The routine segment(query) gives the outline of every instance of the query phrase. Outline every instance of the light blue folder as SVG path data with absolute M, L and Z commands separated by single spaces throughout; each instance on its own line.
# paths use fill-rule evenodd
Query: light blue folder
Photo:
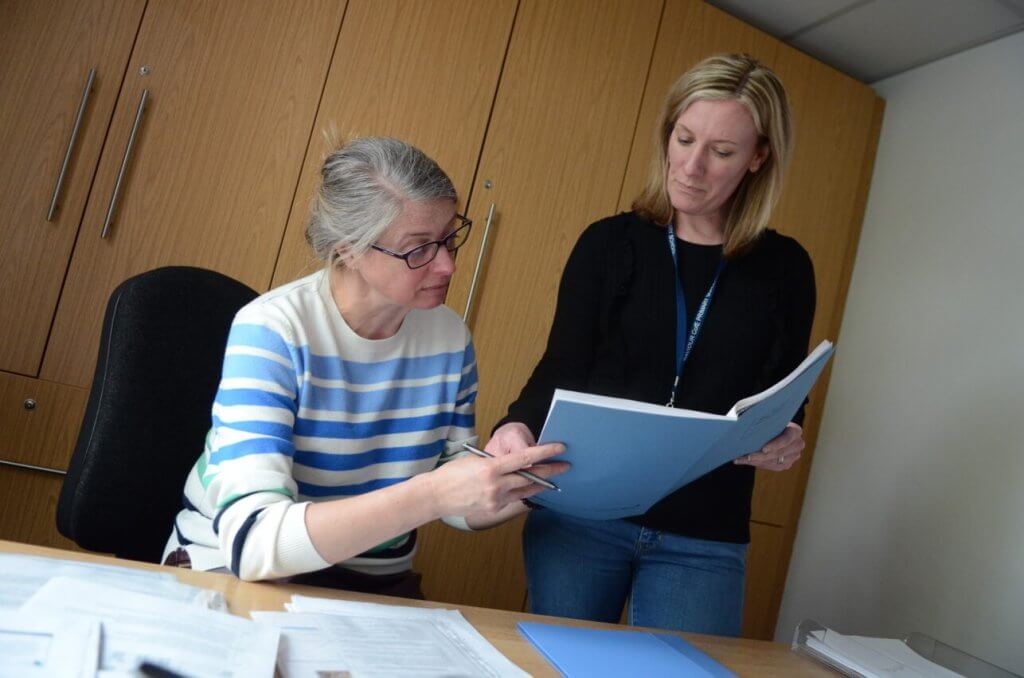
M 591 629 L 521 621 L 517 626 L 521 633 L 567 678 L 595 678 L 631 676 L 643 676 L 647 678 L 684 677 L 735 678 L 735 674 L 679 637 L 671 634 L 660 634 L 638 631 Z
M 545 491 L 531 498 L 536 504 L 582 518 L 605 520 L 642 514 L 663 497 L 711 471 L 743 455 L 760 450 L 764 444 L 780 434 L 798 410 L 834 350 L 827 340 L 818 346 L 791 374 L 768 390 L 738 402 L 728 415 L 715 415 L 634 401 L 556 390 L 539 442 L 564 442 L 567 451 L 555 459 L 570 461 L 571 469 L 554 479 L 562 491 Z

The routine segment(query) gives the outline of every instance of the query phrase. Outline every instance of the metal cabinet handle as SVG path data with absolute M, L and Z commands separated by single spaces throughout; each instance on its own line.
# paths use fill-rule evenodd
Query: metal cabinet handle
M 96 72 L 96 67 L 89 70 L 86 86 L 83 91 L 70 138 L 53 193 L 46 220 L 52 222 L 58 207 L 60 195 L 76 141 L 92 89 Z
M 115 184 L 104 225 L 101 232 L 101 238 L 106 238 L 113 220 L 123 181 L 130 159 L 149 94 L 148 90 L 143 90 L 137 110 L 134 122 Z
M 488 213 L 476 264 L 469 291 L 463 317 L 463 322 L 468 322 L 469 317 L 482 263 L 484 257 L 493 220 L 496 204 L 491 202 Z
M 0 459 L 0 466 L 5 466 L 39 471 L 63 476 L 68 474 L 67 472 L 62 470 L 10 461 L 2 459 Z

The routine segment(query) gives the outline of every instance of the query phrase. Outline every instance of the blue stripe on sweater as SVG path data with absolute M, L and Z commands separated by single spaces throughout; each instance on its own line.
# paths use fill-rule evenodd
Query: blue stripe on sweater
M 362 362 L 341 359 L 336 356 L 324 356 L 313 354 L 304 346 L 299 349 L 304 357 L 309 373 L 314 377 L 322 379 L 343 380 L 352 384 L 367 385 L 396 380 L 429 378 L 442 374 L 460 375 L 464 364 L 464 351 L 450 352 L 418 357 L 400 358 L 377 362 Z
M 444 440 L 439 440 L 431 444 L 385 448 L 379 448 L 360 453 L 346 454 L 339 454 L 299 450 L 295 452 L 294 459 L 295 463 L 319 470 L 330 471 L 350 471 L 377 464 L 415 461 L 438 456 L 444 448 Z
M 296 378 L 293 369 L 266 357 L 250 355 L 229 354 L 224 357 L 222 372 L 222 379 L 257 379 L 275 383 L 291 390 L 296 389 Z
M 223 406 L 246 406 L 275 407 L 289 410 L 293 412 L 297 409 L 296 401 L 288 396 L 258 389 L 240 388 L 226 389 L 222 387 L 217 393 L 216 402 Z
M 423 432 L 449 426 L 455 416 L 447 411 L 435 414 L 417 417 L 385 419 L 357 423 L 313 420 L 301 418 L 296 419 L 295 436 L 345 439 L 363 439 L 377 436 L 401 433 Z
M 321 410 L 358 414 L 429 407 L 450 403 L 454 401 L 459 391 L 459 382 L 452 381 L 414 387 L 386 388 L 378 390 L 362 392 L 352 392 L 342 388 L 323 387 L 310 384 L 305 388 L 301 396 L 301 404 Z
M 450 426 L 462 428 L 475 428 L 475 414 L 454 414 L 450 422 Z
M 218 416 L 214 415 L 212 418 L 214 427 L 222 427 L 263 436 L 274 437 L 290 441 L 292 436 L 292 427 L 288 425 L 265 421 L 256 420 L 225 422 Z
M 340 486 L 328 486 L 297 482 L 300 497 L 313 498 L 356 496 L 397 484 L 408 479 L 404 477 L 398 478 L 381 478 L 357 484 Z
M 236 577 L 240 577 L 240 562 L 246 539 L 250 530 L 256 521 L 263 509 L 261 508 L 248 516 L 235 534 L 232 547 L 231 570 Z
M 280 454 L 289 458 L 295 453 L 290 436 L 287 440 L 279 438 L 257 438 L 219 447 L 212 451 L 210 457 L 210 464 L 218 464 L 250 455 L 265 454 Z
M 256 348 L 272 352 L 289 360 L 294 359 L 289 345 L 280 334 L 262 325 L 240 323 L 232 324 L 227 343 L 227 347 L 244 346 Z

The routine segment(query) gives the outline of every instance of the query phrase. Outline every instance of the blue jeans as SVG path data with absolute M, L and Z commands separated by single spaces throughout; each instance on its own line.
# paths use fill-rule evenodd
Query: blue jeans
M 632 625 L 738 637 L 741 627 L 747 545 L 695 539 L 643 527 L 624 520 L 590 521 L 539 508 L 528 515 L 523 537 L 530 612 L 614 623 L 619 621 L 625 601 L 629 598 L 628 622 Z

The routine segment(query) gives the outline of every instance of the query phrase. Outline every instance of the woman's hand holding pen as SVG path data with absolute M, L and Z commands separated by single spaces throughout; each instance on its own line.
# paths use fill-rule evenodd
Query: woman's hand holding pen
M 790 422 L 781 434 L 764 445 L 761 451 L 746 455 L 735 460 L 734 464 L 749 465 L 762 469 L 773 471 L 784 471 L 792 467 L 800 458 L 805 445 L 802 429 L 798 424 Z
M 514 472 L 526 469 L 545 479 L 567 470 L 569 465 L 565 462 L 539 463 L 564 452 L 564 446 L 556 443 L 537 446 L 527 446 L 501 454 L 494 453 L 494 458 L 485 458 L 469 455 L 448 462 L 429 474 L 439 515 L 460 515 L 480 519 L 468 521 L 472 527 L 477 528 L 500 522 L 522 512 L 521 500 L 546 489 Z

